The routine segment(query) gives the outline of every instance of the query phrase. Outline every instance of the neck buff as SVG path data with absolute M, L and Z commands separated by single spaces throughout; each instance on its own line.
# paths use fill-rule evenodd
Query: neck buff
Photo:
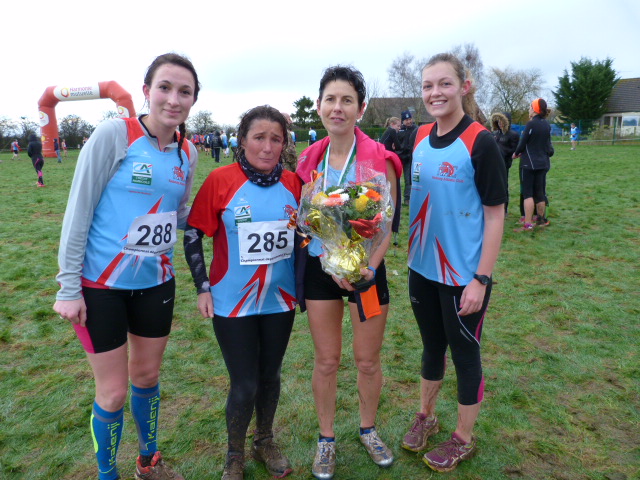
M 243 151 L 239 157 L 239 162 L 241 167 L 251 182 L 259 186 L 270 186 L 279 182 L 283 171 L 283 165 L 279 162 L 270 173 L 266 174 L 259 172 L 252 167 L 246 158 Z

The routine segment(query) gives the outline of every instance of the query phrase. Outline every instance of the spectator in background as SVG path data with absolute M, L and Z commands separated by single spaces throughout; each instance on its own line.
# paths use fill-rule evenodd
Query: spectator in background
M 311 127 L 309 131 L 309 145 L 311 145 L 316 142 L 317 136 L 317 132 Z
M 11 149 L 13 153 L 12 160 L 14 159 L 18 159 L 19 161 L 19 153 L 20 149 L 19 144 L 17 139 L 15 139 L 11 144 Z
M 571 126 L 570 134 L 571 138 L 571 150 L 575 150 L 577 145 L 579 133 L 579 131 L 575 123 L 572 123 Z
M 282 156 L 282 162 L 285 169 L 290 171 L 295 172 L 297 165 L 297 152 L 296 147 L 293 141 L 288 141 L 284 149 Z M 292 119 L 288 113 L 282 113 L 287 123 L 287 134 L 292 139 L 294 134 L 292 130 Z
M 36 135 L 32 134 L 29 142 L 27 152 L 37 173 L 38 179 L 36 185 L 38 187 L 45 187 L 42 170 L 44 163 L 44 159 L 42 153 L 42 144 Z
M 67 147 L 66 140 L 62 138 L 61 145 L 63 151 L 63 155 L 64 159 L 67 159 Z
M 398 117 L 391 117 L 386 120 L 385 125 L 386 129 L 379 141 L 385 146 L 386 150 L 399 154 L 401 150 L 397 132 L 400 130 L 401 122 Z M 399 228 L 401 217 L 401 202 L 398 202 L 395 209 L 392 224 L 393 242 L 394 246 L 398 246 L 399 244 L 398 240 Z M 397 192 L 401 192 L 400 178 L 396 178 L 396 186 Z
M 223 152 L 225 158 L 228 158 L 229 152 L 228 138 L 224 130 L 223 131 L 222 129 L 220 138 L 221 138 Z
M 220 163 L 220 150 L 222 146 L 222 142 L 220 132 L 216 130 L 213 135 L 211 142 L 211 155 L 214 159 L 216 163 Z
M 232 153 L 233 161 L 236 161 L 237 159 L 238 140 L 235 133 L 231 132 L 229 140 L 229 145 Z
M 511 117 L 509 113 L 494 113 L 491 117 L 492 134 L 499 146 L 505 165 L 507 172 L 507 181 L 508 183 L 509 169 L 511 168 L 513 160 L 513 154 L 515 151 L 519 141 L 519 136 L 515 131 L 511 129 Z M 505 217 L 508 210 L 508 198 L 505 204 Z
M 411 191 L 411 170 L 413 143 L 411 138 L 415 138 L 415 133 L 416 127 L 413 121 L 412 115 L 409 110 L 405 110 L 401 114 L 402 125 L 398 131 L 399 151 L 398 155 L 402 163 L 404 175 L 404 205 L 408 205 L 409 203 Z
M 54 138 L 54 150 L 57 156 L 57 163 L 62 163 L 62 160 L 60 152 L 60 145 L 59 140 L 58 138 Z
M 544 99 L 540 98 L 533 100 L 529 108 L 530 121 L 526 125 L 512 158 L 520 157 L 521 188 L 524 201 L 524 216 L 523 225 L 514 231 L 530 231 L 534 229 L 533 219 L 534 207 L 537 213 L 536 225 L 540 227 L 548 226 L 549 222 L 546 218 L 546 175 L 550 168 L 550 158 L 555 153 L 551 141 L 550 126 L 546 119 L 550 112 Z

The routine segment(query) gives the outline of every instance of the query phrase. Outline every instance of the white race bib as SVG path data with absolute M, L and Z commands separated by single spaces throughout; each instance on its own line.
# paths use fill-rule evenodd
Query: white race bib
M 292 253 L 294 245 L 294 230 L 287 228 L 289 220 L 282 220 L 278 221 L 251 222 L 238 224 L 239 246 L 239 256 L 241 265 L 248 265 L 271 264 L 290 257 Z
M 122 252 L 127 254 L 131 254 L 148 257 L 161 255 L 169 252 L 177 240 L 177 211 L 168 212 L 143 215 L 135 218 L 130 227 L 127 239 L 127 244 L 123 247 Z

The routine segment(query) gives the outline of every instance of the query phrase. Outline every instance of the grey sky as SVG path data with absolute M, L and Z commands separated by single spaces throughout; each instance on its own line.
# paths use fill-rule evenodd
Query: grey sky
M 284 111 L 293 112 L 292 102 L 304 95 L 316 99 L 319 78 L 325 67 L 336 64 L 351 64 L 362 71 L 367 82 L 386 89 L 388 66 L 405 51 L 422 59 L 464 43 L 474 43 L 486 67 L 524 69 L 537 68 L 543 71 L 547 90 L 555 88 L 560 75 L 583 56 L 599 60 L 610 57 L 621 78 L 640 77 L 640 65 L 637 43 L 640 20 L 640 0 L 595 1 L 591 0 L 485 1 L 436 2 L 421 0 L 356 2 L 347 0 L 259 2 L 168 2 L 164 0 L 146 2 L 114 0 L 104 3 L 72 1 L 45 3 L 41 8 L 6 7 L 2 30 L 5 52 L 15 52 L 11 62 L 5 61 L 0 78 L 0 116 L 16 120 L 23 116 L 38 121 L 38 100 L 47 86 L 80 86 L 115 79 L 133 95 L 136 110 L 143 106 L 142 86 L 145 70 L 154 57 L 169 50 L 188 55 L 196 66 L 203 89 L 193 111 L 210 110 L 218 123 L 237 124 L 239 114 L 256 105 L 268 103 Z M 57 110 L 58 119 L 73 113 L 96 125 L 104 112 L 115 108 L 110 99 L 59 103 Z

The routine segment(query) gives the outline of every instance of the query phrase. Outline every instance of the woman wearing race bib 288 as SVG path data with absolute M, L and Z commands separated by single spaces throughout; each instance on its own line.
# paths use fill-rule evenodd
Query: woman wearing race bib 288
M 292 471 L 289 461 L 281 452 L 273 437 L 273 423 L 280 396 L 280 370 L 294 322 L 296 301 L 294 270 L 294 231 L 289 225 L 291 215 L 298 210 L 302 181 L 293 173 L 283 168 L 283 154 L 290 139 L 285 118 L 278 110 L 266 105 L 253 108 L 243 115 L 238 130 L 238 162 L 212 171 L 195 197 L 185 232 L 185 253 L 198 293 L 198 309 L 204 318 L 213 318 L 213 328 L 230 377 L 230 387 L 226 407 L 228 450 L 223 476 L 223 480 L 239 480 L 243 479 L 245 439 L 254 410 L 256 414 L 256 429 L 251 450 L 254 458 L 265 465 L 271 475 L 282 478 Z M 204 235 L 213 238 L 213 256 L 208 277 L 203 252 L 202 239 Z
M 163 461 L 157 445 L 158 416 L 160 405 L 159 371 L 171 328 L 175 295 L 175 276 L 172 260 L 177 228 L 184 228 L 189 210 L 187 206 L 197 162 L 197 150 L 185 137 L 185 122 L 200 89 L 196 71 L 189 59 L 175 54 L 165 54 L 156 58 L 148 68 L 142 89 L 150 112 L 137 118 L 113 119 L 99 125 L 80 153 L 63 222 L 59 253 L 60 272 L 57 277 L 60 287 L 53 309 L 62 317 L 71 322 L 85 350 L 94 375 L 96 394 L 91 417 L 91 426 L 100 480 L 114 480 L 119 478 L 116 462 L 117 449 L 122 435 L 124 407 L 131 382 L 131 409 L 138 433 L 140 455 L 137 459 L 135 477 L 142 480 L 184 479 Z

